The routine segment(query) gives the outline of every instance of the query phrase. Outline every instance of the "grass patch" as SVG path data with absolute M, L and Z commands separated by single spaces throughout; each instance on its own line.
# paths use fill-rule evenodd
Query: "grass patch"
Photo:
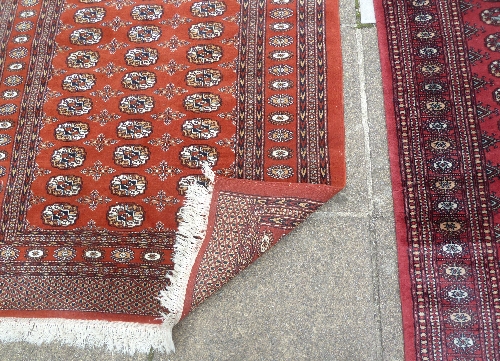
M 153 361 L 154 355 L 154 351 L 152 347 L 151 346 L 149 353 L 148 353 L 146 361 Z

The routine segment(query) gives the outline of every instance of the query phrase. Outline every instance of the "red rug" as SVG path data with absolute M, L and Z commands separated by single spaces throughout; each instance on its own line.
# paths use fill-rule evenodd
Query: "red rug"
M 378 2 L 378 26 L 382 58 L 397 226 L 406 360 L 445 360 L 449 361 L 500 360 L 499 333 L 500 317 L 500 300 L 498 296 L 500 221 L 500 166 L 499 129 L 500 89 L 499 20 L 500 10 L 496 2 L 482 1 L 383 0 Z
M 102 346 L 121 351 L 173 350 L 171 328 L 186 314 L 252 262 L 343 187 L 345 181 L 341 62 L 337 2 L 320 0 L 174 0 L 152 1 L 120 0 L 23 0 L 0 1 L 0 340 L 42 343 L 54 340 L 77 346 Z

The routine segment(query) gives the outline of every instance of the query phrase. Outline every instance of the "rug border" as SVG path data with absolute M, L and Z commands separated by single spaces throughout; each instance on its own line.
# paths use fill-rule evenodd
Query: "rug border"
M 410 266 L 408 256 L 408 248 L 405 206 L 402 183 L 397 134 L 395 111 L 393 100 L 394 96 L 392 78 L 392 71 L 390 66 L 389 53 L 383 49 L 388 49 L 387 32 L 383 4 L 383 0 L 374 0 L 374 4 L 376 19 L 376 27 L 377 31 L 383 88 L 385 116 L 386 120 L 388 146 L 394 211 L 398 265 L 398 271 L 403 327 L 404 351 L 405 359 L 410 360 L 416 359 L 415 334 L 413 312 L 413 296 L 411 290 Z

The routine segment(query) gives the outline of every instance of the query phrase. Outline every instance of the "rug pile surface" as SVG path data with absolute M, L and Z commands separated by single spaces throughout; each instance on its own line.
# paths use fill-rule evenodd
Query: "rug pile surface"
M 169 0 L 157 1 L 117 0 L 25 0 L 0 2 L 0 341 L 59 342 L 80 346 L 103 346 L 123 352 L 173 351 L 171 328 L 185 315 L 263 253 L 342 188 L 345 182 L 341 55 L 337 2 L 309 0 Z
M 500 126 L 499 119 L 500 99 L 499 8 L 495 1 L 453 0 L 444 1 L 422 0 L 402 1 L 385 0 L 378 2 L 378 27 L 382 58 L 397 227 L 406 360 L 445 360 L 450 361 L 499 360 L 500 300 L 498 296 L 500 221 L 499 207 L 500 175 Z

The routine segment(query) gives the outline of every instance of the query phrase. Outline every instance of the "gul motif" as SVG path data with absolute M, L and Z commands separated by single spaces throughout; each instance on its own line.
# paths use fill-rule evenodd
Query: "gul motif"
M 293 150 L 287 147 L 273 147 L 268 150 L 268 154 L 269 158 L 276 160 L 286 160 L 292 158 L 293 154 Z
M 287 94 L 276 94 L 269 97 L 268 102 L 271 105 L 277 107 L 287 107 L 292 105 L 294 101 L 293 97 Z
M 79 92 L 86 91 L 92 89 L 96 82 L 96 78 L 93 74 L 83 73 L 77 73 L 66 76 L 62 83 L 62 88 L 70 92 Z
M 200 45 L 194 46 L 189 49 L 187 53 L 187 57 L 190 62 L 196 64 L 200 65 L 205 64 L 209 64 L 220 61 L 223 55 L 221 47 L 216 45 L 210 44 L 205 45 Z
M 0 130 L 4 130 L 11 129 L 14 125 L 14 121 L 9 119 L 3 119 L 5 120 L 0 120 Z
M 196 184 L 201 185 L 207 188 L 209 187 L 210 181 L 208 178 L 203 175 L 199 174 L 195 175 L 191 175 L 183 177 L 178 181 L 177 190 L 180 195 L 185 195 L 188 189 L 191 185 Z
M 485 46 L 492 51 L 500 51 L 500 33 L 496 33 L 488 35 L 485 39 Z
M 29 31 L 33 28 L 33 22 L 28 20 L 29 21 L 22 21 L 17 24 L 16 23 L 15 29 L 20 32 Z
M 2 92 L 0 97 L 5 100 L 9 100 L 14 99 L 20 96 L 21 93 L 20 90 L 16 89 L 9 89 Z
M 207 145 L 191 145 L 186 147 L 183 147 L 180 153 L 180 159 L 182 164 L 190 168 L 201 168 L 204 162 L 206 162 L 212 167 L 216 165 L 218 158 L 218 153 L 215 147 Z
M 137 94 L 139 95 L 132 95 L 125 97 L 121 99 L 119 107 L 122 112 L 129 114 L 141 114 L 149 112 L 153 109 L 154 105 L 154 100 L 152 96 Z
M 148 71 L 134 71 L 136 72 L 126 73 L 122 79 L 122 87 L 133 90 L 144 90 L 153 87 L 156 83 L 156 77 L 155 73 Z
M 73 31 L 70 36 L 70 42 L 75 45 L 91 45 L 99 43 L 102 37 L 102 30 L 99 28 L 85 28 L 83 29 L 78 29 Z
M 280 65 L 271 66 L 268 70 L 270 74 L 277 76 L 286 76 L 292 74 L 294 69 L 290 66 L 288 65 L 278 64 Z
M 92 67 L 96 66 L 99 60 L 99 53 L 94 51 L 88 50 L 81 50 L 72 53 L 68 56 L 66 62 L 68 67 L 73 68 L 84 69 L 88 69 Z
M 204 119 L 200 118 L 196 118 L 187 120 L 183 123 L 182 128 L 183 135 L 192 139 L 203 139 L 205 140 L 217 137 L 220 131 L 220 127 L 219 123 L 215 120 L 210 119 L 206 118 Z
M 184 106 L 187 110 L 192 111 L 196 113 L 200 113 L 213 112 L 219 109 L 222 104 L 220 96 L 216 94 L 210 93 L 195 93 L 186 97 L 184 101 Z
M 10 71 L 20 71 L 25 69 L 26 67 L 26 63 L 22 62 L 16 62 L 8 64 L 7 69 Z
M 59 176 L 52 177 L 48 180 L 46 188 L 47 193 L 54 196 L 62 197 L 66 197 L 78 195 L 81 190 L 82 185 L 82 181 L 81 177 L 76 176 L 72 175 L 57 175 Z
M 29 41 L 31 37 L 31 36 L 27 34 L 23 34 L 21 35 L 15 36 L 12 40 L 13 43 L 18 44 L 23 44 Z
M 121 174 L 116 176 L 111 180 L 110 187 L 111 192 L 115 195 L 123 197 L 133 197 L 144 193 L 146 189 L 147 184 L 146 179 L 144 176 L 137 174 Z
M 278 179 L 287 179 L 293 176 L 294 174 L 293 168 L 289 166 L 283 165 L 276 165 L 268 168 L 267 173 L 267 175 L 273 178 Z
M 125 56 L 125 61 L 129 66 L 142 67 L 149 66 L 157 63 L 158 57 L 158 51 L 153 48 L 136 48 L 128 51 Z
M 118 248 L 120 249 L 113 250 L 111 253 L 111 258 L 115 261 L 121 263 L 127 263 L 134 259 L 134 251 L 129 248 Z
M 186 81 L 187 85 L 194 87 L 209 87 L 218 85 L 222 80 L 222 75 L 220 71 L 216 69 L 197 69 L 188 72 L 186 76 Z
M 35 16 L 38 13 L 34 10 L 30 9 L 31 10 L 26 10 L 22 11 L 19 15 L 19 17 L 24 19 L 27 18 Z
M 270 38 L 269 43 L 272 46 L 279 47 L 283 47 L 288 46 L 293 44 L 293 39 L 291 36 L 285 35 L 278 35 Z
M 19 250 L 10 246 L 4 246 L 0 248 L 0 261 L 11 261 L 17 259 L 19 256 Z
M 63 147 L 54 151 L 54 152 L 51 158 L 51 163 L 53 167 L 60 169 L 70 169 L 82 166 L 86 158 L 86 153 L 84 148 L 80 147 Z
M 7 134 L 0 134 L 0 146 L 4 146 L 10 144 L 12 140 L 11 136 Z M 0 115 L 1 113 L 1 107 L 0 109 Z
M 26 251 L 25 256 L 27 258 L 36 261 L 38 261 L 46 257 L 47 257 L 47 250 L 44 248 L 31 248 Z
M 62 99 L 58 106 L 57 111 L 58 109 L 59 114 L 67 116 L 77 116 L 89 113 L 92 108 L 92 100 L 86 97 L 78 96 L 74 97 L 66 98 Z
M 293 57 L 293 53 L 291 51 L 285 50 L 276 50 L 269 53 L 269 58 L 273 60 L 279 61 L 283 61 L 291 59 Z
M 221 36 L 223 32 L 224 28 L 223 24 L 219 22 L 205 22 L 201 23 L 198 23 L 191 26 L 189 30 L 189 35 L 191 39 L 201 39 L 199 40 L 213 39 Z
M 206 1 L 202 1 L 194 3 L 191 7 L 191 12 L 194 16 L 201 17 L 210 17 L 223 15 L 226 10 L 226 6 L 224 2 L 220 1 L 212 0 L 208 0 Z
M 289 141 L 293 139 L 293 132 L 289 130 L 279 128 L 281 129 L 275 129 L 268 132 L 268 139 L 272 141 L 279 142 L 285 142 Z
M 77 10 L 74 15 L 74 20 L 76 23 L 85 24 L 95 23 L 99 22 L 103 19 L 106 14 L 106 10 L 101 7 L 88 7 L 90 8 L 85 8 Z
M 143 209 L 140 205 L 133 203 L 120 203 L 110 207 L 107 213 L 107 218 L 109 225 L 119 228 L 123 229 L 127 229 L 136 227 L 140 226 L 143 222 L 145 213 Z
M 489 25 L 500 25 L 500 8 L 491 8 L 485 10 L 481 12 L 480 17 L 483 22 Z
M 88 135 L 90 128 L 89 124 L 80 122 L 67 122 L 58 125 L 55 130 L 55 138 L 60 141 L 64 141 L 67 142 L 71 141 L 75 141 L 83 139 Z
M 145 164 L 149 160 L 150 152 L 148 148 L 141 145 L 137 145 L 132 144 L 128 145 L 125 145 L 115 148 L 114 155 L 114 160 L 115 164 L 128 168 L 132 167 L 133 168 L 138 167 Z
M 18 75 L 13 75 L 6 77 L 4 80 L 4 84 L 8 86 L 15 86 L 20 85 L 23 81 L 23 77 L 22 77 Z
M 14 59 L 20 59 L 26 57 L 28 54 L 28 49 L 25 47 L 17 47 L 19 48 L 15 48 L 9 51 L 9 56 Z
M 69 261 L 76 257 L 76 251 L 74 248 L 66 247 L 62 247 L 55 250 L 53 255 L 58 261 L 65 262 Z
M 163 7 L 160 5 L 139 5 L 132 8 L 131 15 L 134 20 L 156 20 L 161 18 L 163 14 Z
M 18 111 L 17 110 L 17 105 L 13 104 L 5 104 L 0 106 L 0 115 L 4 116 L 9 115 L 11 115 Z
M 95 248 L 91 248 L 89 249 L 85 249 L 83 252 L 83 258 L 88 261 L 97 261 L 102 259 L 103 257 L 104 259 L 105 252 L 104 250 Z
M 293 28 L 293 24 L 288 22 L 281 22 L 277 23 L 271 23 L 270 25 L 270 29 L 277 32 L 285 32 L 290 30 Z
M 56 227 L 65 227 L 70 226 L 74 224 L 78 218 L 78 208 L 68 203 L 57 203 L 50 205 L 46 206 L 42 213 L 42 220 L 44 224 Z
M 272 9 L 269 13 L 271 18 L 276 19 L 285 19 L 290 17 L 293 16 L 293 10 L 288 8 L 279 8 L 275 9 Z
M 139 139 L 147 137 L 151 135 L 153 129 L 151 123 L 147 121 L 141 120 L 128 120 L 126 121 L 120 122 L 117 128 L 117 133 L 118 137 L 125 139 Z
M 490 73 L 491 74 L 496 77 L 500 77 L 500 61 L 496 60 L 490 63 L 488 68 Z
M 293 81 L 286 79 L 282 79 L 278 80 L 272 80 L 269 84 L 269 88 L 272 90 L 285 90 L 289 89 L 293 87 Z
M 158 26 L 150 25 L 144 26 L 135 26 L 130 29 L 127 34 L 130 40 L 130 41 L 138 43 L 149 43 L 158 40 L 161 36 L 161 30 Z
M 141 258 L 144 262 L 149 263 L 158 263 L 164 260 L 164 254 L 161 250 L 151 249 L 150 250 L 146 250 L 141 253 Z

